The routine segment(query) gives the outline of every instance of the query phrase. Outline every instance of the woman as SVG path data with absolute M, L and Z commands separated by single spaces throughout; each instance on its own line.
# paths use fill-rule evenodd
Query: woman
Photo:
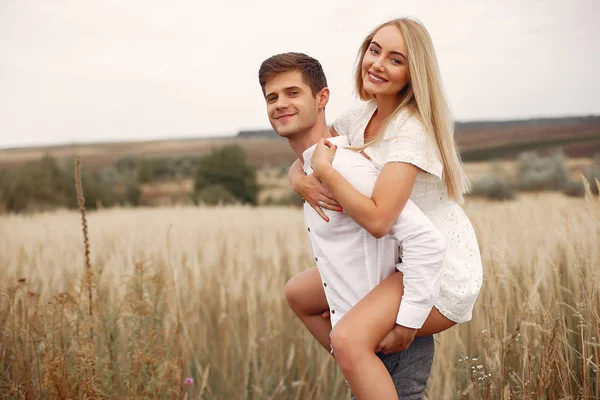
M 468 189 L 468 184 L 453 138 L 453 127 L 448 107 L 442 92 L 438 66 L 430 36 L 421 24 L 413 20 L 403 18 L 386 22 L 372 31 L 362 44 L 356 70 L 356 89 L 362 101 L 360 106 L 349 111 L 335 121 L 331 130 L 332 135 L 347 135 L 351 145 L 362 151 L 381 170 L 371 198 L 361 195 L 330 166 L 336 150 L 322 139 L 314 152 L 311 164 L 315 174 L 306 177 L 296 162 L 289 171 L 294 189 L 312 205 L 334 210 L 340 206 L 359 224 L 374 236 L 381 237 L 387 233 L 410 197 L 442 232 L 449 244 L 445 260 L 439 299 L 417 336 L 438 333 L 456 324 L 470 320 L 473 307 L 482 283 L 482 266 L 476 238 L 470 222 L 458 204 Z M 397 307 L 403 293 L 402 274 L 396 273 L 376 287 L 340 320 L 331 334 L 331 343 L 335 357 L 357 399 L 385 399 L 397 397 L 392 380 L 375 352 L 394 341 L 393 334 L 399 328 L 406 335 L 406 328 L 394 326 Z M 323 290 L 313 275 L 319 273 L 315 269 L 294 277 L 286 286 L 286 295 L 296 314 L 316 314 L 314 304 L 303 309 L 302 299 L 317 290 Z M 318 312 L 327 312 L 326 302 Z

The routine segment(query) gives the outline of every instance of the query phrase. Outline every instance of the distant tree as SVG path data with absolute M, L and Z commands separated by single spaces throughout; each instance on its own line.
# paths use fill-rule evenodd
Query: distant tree
M 18 212 L 50 209 L 58 207 L 68 207 L 69 200 L 68 198 L 69 190 L 66 176 L 59 166 L 55 159 L 47 156 L 35 161 L 29 162 L 14 170 L 6 181 L 4 190 L 6 206 L 7 210 Z
M 490 172 L 476 179 L 472 184 L 470 196 L 483 197 L 493 200 L 512 200 L 515 196 L 515 190 L 514 186 L 511 182 L 508 174 L 497 161 L 494 161 L 491 166 Z
M 468 195 L 475 196 L 485 197 L 492 200 L 512 200 L 515 196 L 515 191 L 509 181 L 500 177 L 496 176 L 485 175 L 480 177 L 472 183 L 471 191 Z
M 151 182 L 154 178 L 154 170 L 153 163 L 146 159 L 140 159 L 137 164 L 137 179 L 139 183 L 147 183 Z
M 563 190 L 569 184 L 570 176 L 567 161 L 562 151 L 557 151 L 547 156 L 541 156 L 534 152 L 526 152 L 519 155 L 517 162 L 517 171 L 520 189 L 526 191 L 557 190 Z
M 194 160 L 188 157 L 183 157 L 180 161 L 179 165 L 180 173 L 184 176 L 188 177 L 193 175 L 195 168 L 195 164 Z
M 210 186 L 217 185 L 221 185 L 243 203 L 257 204 L 257 199 L 259 188 L 257 181 L 255 168 L 247 163 L 247 157 L 246 153 L 242 147 L 238 145 L 230 145 L 216 149 L 213 149 L 211 153 L 200 158 L 196 169 L 195 192 L 198 193 Z
M 133 206 L 137 206 L 141 204 L 142 192 L 140 185 L 136 183 L 132 183 L 127 186 L 125 192 L 125 200 L 128 204 Z
M 53 158 L 46 156 L 39 160 L 29 162 L 20 167 L 13 170 L 1 182 L 2 203 L 7 211 L 21 212 L 43 210 L 48 210 L 61 207 L 72 208 L 77 207 L 77 202 L 74 176 L 73 163 L 64 163 L 64 167 Z M 110 206 L 115 202 L 116 198 L 110 187 L 103 183 L 98 176 L 89 172 L 85 168 L 82 172 L 82 182 L 86 207 L 93 209 L 99 205 Z
M 102 181 L 106 183 L 112 184 L 119 181 L 121 177 L 118 170 L 113 166 L 109 166 L 102 168 L 103 169 L 99 172 L 99 176 Z
M 86 209 L 94 209 L 100 206 L 105 207 L 109 207 L 115 204 L 119 200 L 109 184 L 103 182 L 97 174 L 89 170 L 86 166 L 85 159 L 82 160 L 81 177 Z M 68 207 L 77 207 L 77 201 L 75 185 L 75 174 L 74 167 L 75 163 L 74 158 L 67 158 L 62 171 L 67 189 Z
M 124 172 L 128 172 L 135 171 L 135 170 L 137 166 L 137 161 L 136 156 L 132 155 L 127 155 L 115 161 L 115 166 L 119 172 L 123 173 Z
M 174 175 L 173 171 L 171 167 L 168 163 L 168 158 L 161 157 L 163 158 L 154 158 L 150 160 L 151 164 L 152 172 L 152 180 L 168 180 L 173 179 Z
M 9 171 L 5 169 L 0 169 L 0 197 L 3 192 L 9 179 Z

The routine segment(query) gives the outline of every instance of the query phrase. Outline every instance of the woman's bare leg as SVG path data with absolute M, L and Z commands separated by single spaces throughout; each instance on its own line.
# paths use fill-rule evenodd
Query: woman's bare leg
M 328 311 L 329 307 L 324 292 L 320 275 L 316 266 L 294 276 L 287 282 L 284 289 L 286 298 L 290 307 L 311 333 L 326 350 L 330 353 L 330 340 L 331 325 L 330 318 L 323 318 L 323 313 Z
M 376 354 L 376 349 L 380 342 L 395 326 L 395 322 L 403 292 L 403 274 L 398 272 L 383 281 L 349 311 L 336 325 L 331 338 L 334 355 L 357 400 L 375 399 L 380 400 L 397 399 L 397 393 L 390 374 Z M 434 334 L 455 325 L 436 310 L 431 312 L 423 327 L 419 332 L 419 336 Z
M 444 316 L 439 312 L 437 308 L 433 307 L 422 327 L 417 332 L 416 336 L 429 336 L 446 330 L 456 325 L 456 322 L 450 320 Z

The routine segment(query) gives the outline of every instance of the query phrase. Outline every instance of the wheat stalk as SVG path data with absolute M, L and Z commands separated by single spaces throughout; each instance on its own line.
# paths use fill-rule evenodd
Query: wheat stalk
M 90 319 L 93 315 L 92 302 L 92 287 L 91 276 L 92 268 L 90 258 L 90 248 L 88 232 L 87 215 L 81 179 L 81 161 L 79 156 L 76 156 L 76 162 L 75 175 L 76 185 L 77 199 L 82 222 L 82 230 L 84 242 L 85 262 L 87 273 L 87 280 L 89 303 L 89 313 Z
M 95 375 L 94 350 L 93 307 L 92 282 L 92 267 L 90 259 L 90 244 L 88 232 L 87 215 L 81 177 L 81 159 L 77 155 L 75 169 L 75 182 L 77 198 L 82 224 L 82 230 L 84 242 L 85 263 L 86 269 L 86 277 L 85 281 L 87 286 L 88 292 L 89 336 L 89 343 L 82 345 L 86 349 L 85 356 L 90 358 L 87 361 L 91 371 L 89 382 L 86 378 L 86 395 L 89 397 L 93 396 L 94 379 Z

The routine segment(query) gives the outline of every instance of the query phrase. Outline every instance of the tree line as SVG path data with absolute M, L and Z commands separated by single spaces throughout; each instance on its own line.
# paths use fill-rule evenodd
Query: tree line
M 127 156 L 118 160 L 112 165 L 95 172 L 86 169 L 83 161 L 82 183 L 85 196 L 85 204 L 88 209 L 95 209 L 99 207 L 110 207 L 118 204 L 135 206 L 143 205 L 141 184 L 184 178 L 194 178 L 194 189 L 190 196 L 190 202 L 209 204 L 227 204 L 236 202 L 247 204 L 256 205 L 260 187 L 257 182 L 256 168 L 248 163 L 246 151 L 240 145 L 230 145 L 219 148 L 214 148 L 210 153 L 200 157 L 191 156 L 152 158 L 141 158 L 133 156 Z M 0 169 L 0 210 L 11 212 L 28 212 L 49 210 L 59 208 L 77 208 L 74 181 L 74 158 L 60 159 L 46 156 L 38 160 L 28 162 L 19 167 Z M 123 190 L 114 190 L 118 185 Z

